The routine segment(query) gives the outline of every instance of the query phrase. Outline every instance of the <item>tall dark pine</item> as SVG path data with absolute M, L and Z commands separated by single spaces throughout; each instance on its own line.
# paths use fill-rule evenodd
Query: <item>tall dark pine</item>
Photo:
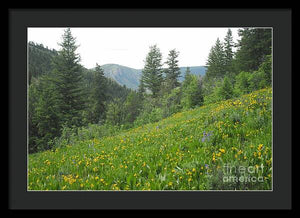
M 96 66 L 93 78 L 93 83 L 92 88 L 93 86 L 92 94 L 93 100 L 94 98 L 93 110 L 93 114 L 94 114 L 92 122 L 96 123 L 100 120 L 104 118 L 105 110 L 106 110 L 105 105 L 105 101 L 107 100 L 106 91 L 107 93 L 107 88 L 106 77 L 104 76 L 104 72 L 100 65 L 96 64 Z
M 168 66 L 168 67 L 165 71 L 166 78 L 165 78 L 168 89 L 169 90 L 173 89 L 179 86 L 178 78 L 180 75 L 180 69 L 178 65 L 178 59 L 179 52 L 178 52 L 174 49 L 169 52 L 169 54 L 166 63 Z
M 138 87 L 138 96 L 140 100 L 143 100 L 145 92 L 145 87 L 143 81 L 140 81 L 140 83 Z
M 224 63 L 227 76 L 228 75 L 232 75 L 232 65 L 234 53 L 233 52 L 234 43 L 233 40 L 232 33 L 231 29 L 228 29 L 227 33 L 224 39 Z
M 225 67 L 225 55 L 224 50 L 222 44 L 218 38 L 215 44 L 211 49 L 207 62 L 207 66 L 206 77 L 211 78 L 222 78 L 224 77 L 226 72 Z
M 162 55 L 159 49 L 156 45 L 150 47 L 150 50 L 146 58 L 144 69 L 142 70 L 142 74 L 141 81 L 144 85 L 145 88 L 151 91 L 152 95 L 152 97 L 156 98 L 160 90 L 163 78 L 162 73 L 163 75 L 162 69 L 162 65 L 161 61 L 162 59 Z
M 271 54 L 272 36 L 272 29 L 256 28 L 245 28 L 243 29 L 239 29 L 239 35 L 241 38 L 238 44 L 238 49 L 236 53 L 236 70 L 238 73 L 242 71 L 252 72 L 258 69 L 261 63 L 263 63 L 267 56 Z
M 56 76 L 55 83 L 58 94 L 58 98 L 60 114 L 62 123 L 68 126 L 80 126 L 82 122 L 82 112 L 85 106 L 83 95 L 82 77 L 83 77 L 82 71 L 82 67 L 79 63 L 80 59 L 79 55 L 76 52 L 77 47 L 74 36 L 73 38 L 70 28 L 68 28 L 64 31 L 62 43 L 60 43 L 61 49 L 58 54 L 54 59 L 54 72 Z

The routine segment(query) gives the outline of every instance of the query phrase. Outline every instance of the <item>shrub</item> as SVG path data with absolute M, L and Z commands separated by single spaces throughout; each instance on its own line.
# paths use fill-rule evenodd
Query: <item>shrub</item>
M 167 117 L 175 113 L 180 111 L 182 108 L 181 103 L 180 105 L 181 97 L 181 91 L 180 87 L 173 89 L 170 94 L 166 94 L 162 99 L 163 117 Z
M 251 77 L 251 73 L 242 71 L 242 72 L 239 73 L 236 77 L 235 90 L 236 88 L 235 92 L 243 94 L 246 94 L 250 92 L 250 87 L 249 89 L 250 84 L 249 81 Z
M 249 90 L 252 91 L 253 91 L 264 88 L 267 86 L 267 80 L 265 78 L 265 73 L 262 71 L 255 71 L 249 78 Z
M 146 111 L 145 111 L 140 115 L 137 118 L 134 123 L 134 126 L 140 126 L 144 124 L 147 124 L 152 122 L 156 122 L 162 119 L 163 119 L 163 110 L 161 108 L 155 107 L 157 108 L 153 108 L 153 109 L 150 113 Z
M 229 99 L 233 97 L 233 87 L 231 83 L 230 82 L 229 78 L 226 75 L 225 77 L 222 84 L 217 90 L 217 95 L 218 95 L 220 99 L 225 100 Z

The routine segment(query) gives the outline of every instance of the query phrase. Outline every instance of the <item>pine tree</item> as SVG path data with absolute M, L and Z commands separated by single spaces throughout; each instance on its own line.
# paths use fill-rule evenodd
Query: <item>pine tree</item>
M 182 84 L 182 94 L 181 105 L 185 108 L 190 108 L 194 107 L 198 105 L 202 105 L 203 103 L 203 98 L 202 83 L 202 79 L 197 77 L 196 75 L 193 75 L 189 73 L 186 73 L 185 79 Z
M 34 80 L 30 86 L 29 91 L 29 151 L 32 152 L 40 151 L 50 149 L 52 148 L 51 140 L 55 137 L 59 136 L 60 132 L 61 120 L 60 120 L 58 104 L 57 99 L 57 92 L 56 88 L 53 83 L 51 83 L 51 75 L 43 75 L 38 79 Z
M 124 119 L 124 114 L 122 106 L 123 105 L 122 102 L 119 98 L 115 98 L 113 101 L 107 104 L 106 122 L 112 125 L 120 125 Z
M 104 76 L 104 72 L 102 68 L 97 64 L 95 70 L 93 74 L 92 88 L 91 92 L 92 104 L 90 110 L 91 115 L 90 120 L 93 123 L 98 123 L 99 121 L 104 119 L 105 111 L 106 111 L 105 102 L 107 99 L 106 92 L 107 94 L 107 88 L 106 77 Z
M 132 124 L 139 114 L 141 106 L 142 106 L 137 92 L 133 91 L 131 91 L 128 95 L 126 100 L 124 103 L 124 112 L 125 118 L 124 122 L 128 124 L 128 125 Z
M 169 91 L 179 86 L 178 78 L 180 75 L 180 69 L 178 65 L 178 60 L 177 60 L 179 53 L 174 49 L 172 50 L 170 50 L 166 63 L 168 66 L 168 67 L 165 71 L 166 78 L 165 79 L 167 87 L 167 88 Z
M 185 78 L 186 76 L 191 74 L 190 67 L 186 67 Z
M 75 126 L 81 126 L 82 120 L 81 116 L 82 112 L 85 107 L 83 96 L 82 73 L 82 67 L 79 63 L 80 59 L 79 55 L 76 52 L 77 47 L 74 36 L 73 38 L 70 28 L 68 28 L 64 31 L 62 44 L 60 42 L 61 49 L 58 54 L 54 59 L 54 74 L 56 75 L 56 79 L 54 80 L 58 94 L 57 99 L 58 97 L 60 115 L 63 123 L 68 127 Z
M 141 101 L 144 99 L 145 87 L 143 81 L 140 81 L 140 83 L 138 87 L 138 96 Z
M 233 55 L 234 57 L 233 49 L 234 45 L 233 40 L 232 33 L 231 29 L 228 29 L 226 36 L 224 39 L 224 62 L 226 73 L 229 76 L 233 77 L 232 67 Z
M 271 54 L 272 37 L 272 33 L 271 29 L 255 28 L 245 28 L 239 30 L 239 35 L 241 38 L 238 43 L 238 49 L 236 53 L 236 61 L 235 66 L 237 73 L 242 71 L 251 72 L 258 70 L 259 66 L 263 63 L 267 55 Z
M 146 58 L 144 69 L 142 70 L 142 74 L 141 81 L 144 85 L 145 88 L 150 90 L 152 94 L 152 97 L 156 98 L 160 90 L 163 79 L 162 70 L 162 65 L 161 61 L 162 59 L 162 55 L 159 49 L 156 45 L 150 47 L 150 50 Z
M 226 72 L 225 67 L 225 54 L 224 49 L 220 40 L 217 37 L 217 40 L 214 46 L 211 48 L 207 62 L 207 67 L 206 76 L 210 78 L 222 78 L 224 77 Z
M 189 67 L 187 67 L 186 70 L 184 78 L 184 81 L 182 83 L 182 87 L 183 89 L 190 84 L 190 83 L 192 79 L 192 75 Z

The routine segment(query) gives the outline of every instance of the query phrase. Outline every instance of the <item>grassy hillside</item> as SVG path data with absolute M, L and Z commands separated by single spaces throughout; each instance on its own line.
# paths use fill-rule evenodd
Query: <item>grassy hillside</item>
M 263 89 L 239 98 L 216 103 L 179 113 L 161 121 L 125 131 L 113 136 L 75 142 L 63 148 L 29 155 L 28 190 L 203 190 L 244 189 L 259 190 L 272 189 L 272 108 L 271 104 L 272 94 L 271 89 Z M 244 179 L 250 178 L 249 182 L 237 181 L 228 181 L 223 179 L 235 176 L 239 178 L 244 173 L 240 171 L 241 167 L 247 168 Z M 231 172 L 226 171 L 226 166 L 231 166 Z M 262 178 L 262 181 L 257 181 L 257 178 Z

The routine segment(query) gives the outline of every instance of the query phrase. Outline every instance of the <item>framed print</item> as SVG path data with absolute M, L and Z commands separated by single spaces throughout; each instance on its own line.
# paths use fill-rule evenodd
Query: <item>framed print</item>
M 11 209 L 291 209 L 291 16 L 291 10 L 213 10 L 130 9 L 68 10 L 64 9 L 42 10 L 11 9 L 9 13 L 9 142 L 9 205 Z

